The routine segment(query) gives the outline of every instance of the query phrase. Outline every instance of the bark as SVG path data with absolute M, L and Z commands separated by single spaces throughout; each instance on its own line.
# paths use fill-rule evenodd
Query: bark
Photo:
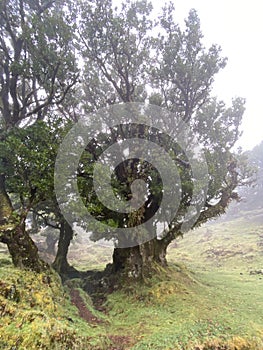
M 39 257 L 37 248 L 35 244 L 25 229 L 25 224 L 17 225 L 14 230 L 9 233 L 8 237 L 6 236 L 4 240 L 7 245 L 10 254 L 12 258 L 13 263 L 15 267 L 29 269 L 39 273 L 40 272 L 44 271 L 48 268 L 47 264 L 42 261 Z
M 5 188 L 5 178 L 3 174 L 0 174 L 0 225 L 2 225 L 7 224 L 9 219 L 12 214 L 13 211 L 12 204 L 8 195 Z
M 25 228 L 25 223 L 26 215 L 20 217 L 20 221 L 15 221 L 12 215 L 14 213 L 11 201 L 6 191 L 5 186 L 5 178 L 3 174 L 0 174 L 0 242 L 7 244 L 8 249 L 12 259 L 14 266 L 21 268 L 25 268 L 33 270 L 37 272 L 41 272 L 47 268 L 46 264 L 39 258 L 38 251 L 36 246 L 31 238 Z
M 131 278 L 140 279 L 149 276 L 159 268 L 157 267 L 167 267 L 166 252 L 168 245 L 165 241 L 155 238 L 150 241 L 134 247 L 122 248 L 115 248 L 114 251 L 113 256 L 112 273 L 122 273 Z
M 61 224 L 60 231 L 58 246 L 57 253 L 54 261 L 52 265 L 55 270 L 60 274 L 66 274 L 72 269 L 68 262 L 67 257 L 68 251 L 70 244 L 71 241 L 73 237 L 73 231 L 70 225 L 64 220 L 63 220 Z

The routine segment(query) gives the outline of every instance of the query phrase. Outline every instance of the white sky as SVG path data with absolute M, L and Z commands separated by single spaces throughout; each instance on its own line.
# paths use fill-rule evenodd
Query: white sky
M 263 28 L 263 22 L 262 18 L 263 10 L 263 0 L 194 0 L 174 0 L 176 13 L 175 16 L 175 21 L 183 25 L 190 9 L 195 7 L 200 18 L 202 31 L 204 36 L 204 43 L 208 46 L 214 43 L 220 45 L 223 51 L 222 54 L 228 58 L 227 66 L 220 72 L 216 78 L 214 88 L 214 94 L 227 103 L 230 103 L 232 98 L 239 96 L 246 99 L 246 109 L 242 126 L 243 134 L 239 142 L 244 150 L 253 148 L 257 144 L 263 139 L 263 112 L 262 108 L 263 96 Z M 153 5 L 155 10 L 160 9 L 166 1 L 152 0 Z M 120 0 L 114 0 L 114 3 L 120 3 Z

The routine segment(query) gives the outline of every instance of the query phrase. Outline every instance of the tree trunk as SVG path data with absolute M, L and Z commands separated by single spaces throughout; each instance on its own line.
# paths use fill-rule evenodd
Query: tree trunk
M 112 273 L 124 273 L 128 277 L 137 279 L 141 279 L 152 274 L 158 267 L 167 267 L 166 252 L 168 244 L 163 240 L 159 240 L 155 238 L 150 241 L 134 247 L 124 248 L 115 248 L 114 251 L 113 256 Z
M 5 178 L 3 174 L 0 174 L 0 241 L 5 244 L 7 244 L 8 249 L 15 267 L 30 269 L 37 272 L 40 272 L 47 269 L 47 265 L 40 259 L 38 253 L 38 249 L 29 235 L 26 231 L 25 226 L 25 221 L 26 217 L 22 217 L 19 224 L 13 219 L 12 215 L 14 211 L 12 205 L 11 201 L 6 191 L 5 186 Z
M 32 270 L 39 273 L 47 269 L 48 265 L 42 261 L 39 257 L 37 248 L 35 244 L 25 229 L 25 223 L 17 226 L 13 231 L 9 232 L 9 235 L 5 237 L 4 242 L 7 244 L 9 252 L 12 258 L 12 261 L 15 267 L 23 268 Z
M 5 184 L 5 178 L 4 174 L 0 174 L 0 226 L 8 224 L 9 219 L 11 216 L 13 212 L 13 209 L 11 201 L 6 191 Z
M 54 237 L 52 233 L 50 234 L 48 234 L 46 238 L 46 242 L 47 246 L 46 252 L 51 255 L 55 256 L 56 254 L 56 244 L 58 240 L 58 237 Z
M 73 231 L 70 225 L 64 220 L 63 219 L 61 223 L 60 232 L 58 246 L 57 253 L 54 261 L 52 265 L 52 266 L 60 275 L 67 274 L 72 268 L 69 264 L 67 258 L 68 251 L 70 244 L 71 241 L 73 237 Z

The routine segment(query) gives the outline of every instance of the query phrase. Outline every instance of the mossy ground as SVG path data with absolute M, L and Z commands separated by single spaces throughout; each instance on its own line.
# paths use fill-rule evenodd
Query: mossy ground
M 54 273 L 48 273 L 38 274 L 28 271 L 22 271 L 6 264 L 0 268 L 0 349 L 20 350 L 49 349 L 81 349 L 85 350 L 106 348 L 110 344 L 103 328 L 99 329 L 92 326 L 79 317 L 77 309 L 71 304 L 69 295 L 62 286 L 59 277 Z
M 122 289 L 109 294 L 103 307 L 104 312 L 95 310 L 89 298 L 85 298 L 83 292 L 79 288 L 81 281 L 73 281 L 63 288 L 55 274 L 45 276 L 14 269 L 7 260 L 2 260 L 0 271 L 0 303 L 1 307 L 0 336 L 0 349 L 89 349 L 142 350 L 146 349 L 175 350 L 263 350 L 263 275 L 249 273 L 263 269 L 263 226 L 258 213 L 253 212 L 249 218 L 245 217 L 227 223 L 221 222 L 201 228 L 186 235 L 169 249 L 169 269 L 160 271 L 158 275 L 141 283 L 133 283 L 128 281 Z M 77 308 L 70 304 L 70 288 L 78 289 L 89 310 L 100 322 L 87 322 L 79 317 Z M 97 253 L 85 252 L 92 266 L 100 267 L 99 255 L 110 256 L 110 252 L 105 247 L 105 255 L 102 248 Z M 74 250 L 70 253 L 76 260 L 78 250 L 76 245 L 75 257 Z M 84 250 L 81 262 L 82 267 L 85 255 Z

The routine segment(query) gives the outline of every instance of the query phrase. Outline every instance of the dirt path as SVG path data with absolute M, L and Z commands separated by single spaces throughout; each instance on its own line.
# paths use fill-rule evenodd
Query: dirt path
M 78 290 L 74 289 L 73 288 L 70 292 L 71 300 L 74 305 L 78 308 L 79 312 L 79 316 L 85 320 L 86 322 L 94 324 L 98 324 L 103 323 L 103 321 L 92 314 L 92 312 L 88 309 L 83 300 Z
M 70 292 L 71 301 L 77 308 L 79 312 L 79 316 L 85 320 L 88 323 L 96 325 L 100 324 L 105 323 L 105 322 L 92 314 L 92 313 L 87 307 L 80 294 L 78 290 L 74 289 L 71 289 Z M 108 335 L 108 338 L 111 340 L 112 344 L 110 348 L 107 350 L 128 350 L 133 344 L 134 346 L 134 339 L 130 336 Z
M 113 344 L 111 348 L 108 349 L 110 350 L 127 350 L 135 344 L 133 339 L 131 337 L 127 336 L 110 335 L 109 337 L 111 340 Z

